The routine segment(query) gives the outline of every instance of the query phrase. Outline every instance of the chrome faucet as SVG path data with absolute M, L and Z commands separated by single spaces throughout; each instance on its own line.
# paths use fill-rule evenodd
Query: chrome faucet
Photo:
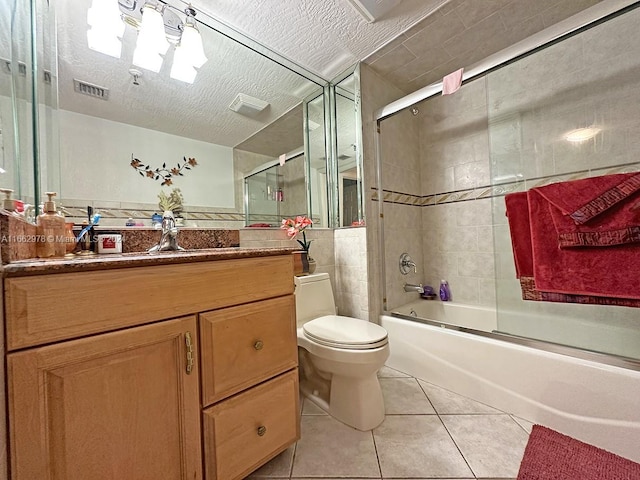
M 424 289 L 422 284 L 415 285 L 413 284 L 409 284 L 405 283 L 404 286 L 404 291 L 407 292 L 416 292 L 420 294 L 424 294 Z
M 168 210 L 164 212 L 161 225 L 162 232 L 160 240 L 158 244 L 148 250 L 149 253 L 153 253 L 163 251 L 181 251 L 185 249 L 177 245 L 177 235 L 178 231 L 172 211 Z

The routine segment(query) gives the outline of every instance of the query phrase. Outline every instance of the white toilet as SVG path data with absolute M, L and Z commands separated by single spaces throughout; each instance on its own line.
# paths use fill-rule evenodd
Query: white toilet
M 389 355 L 387 332 L 383 327 L 367 321 L 337 315 L 329 275 L 323 273 L 295 278 L 295 293 L 297 324 L 297 335 L 300 369 L 300 389 L 304 395 L 336 419 L 359 430 L 365 431 L 373 429 L 383 421 L 385 413 L 383 398 L 377 375 L 378 370 L 383 366 Z

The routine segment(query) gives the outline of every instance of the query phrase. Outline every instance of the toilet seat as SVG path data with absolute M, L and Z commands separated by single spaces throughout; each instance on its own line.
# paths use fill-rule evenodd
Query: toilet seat
M 304 336 L 316 343 L 338 349 L 363 350 L 373 349 L 382 347 L 388 343 L 387 332 L 383 327 L 373 323 L 348 317 L 335 315 L 327 315 L 315 319 L 305 323 L 302 328 Z

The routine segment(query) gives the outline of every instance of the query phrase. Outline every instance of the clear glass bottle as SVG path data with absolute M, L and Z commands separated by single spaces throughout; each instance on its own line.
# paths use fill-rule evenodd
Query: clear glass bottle
M 55 203 L 52 198 L 56 196 L 56 192 L 47 192 L 48 201 L 44 202 L 44 212 L 37 217 L 36 230 L 36 255 L 40 258 L 63 257 L 66 252 L 66 244 L 65 221 L 64 217 L 57 212 Z

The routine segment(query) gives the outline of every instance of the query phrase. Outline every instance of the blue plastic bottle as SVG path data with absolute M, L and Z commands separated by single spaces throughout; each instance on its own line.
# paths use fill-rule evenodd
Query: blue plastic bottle
M 451 295 L 448 283 L 446 280 L 441 280 L 439 292 L 440 299 L 443 301 L 450 301 L 451 299 Z

